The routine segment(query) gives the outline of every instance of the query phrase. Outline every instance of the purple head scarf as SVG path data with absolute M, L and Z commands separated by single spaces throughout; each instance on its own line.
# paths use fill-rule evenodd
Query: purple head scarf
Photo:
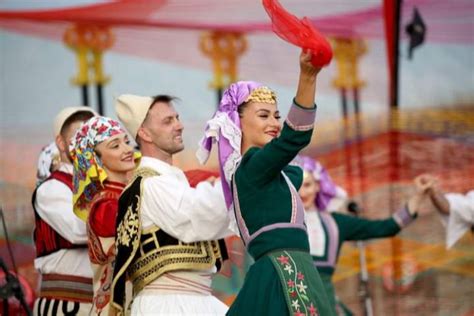
M 240 81 L 230 85 L 225 91 L 219 105 L 218 109 L 212 118 L 207 122 L 204 136 L 199 144 L 199 148 L 196 154 L 199 161 L 202 165 L 208 160 L 213 144 L 217 141 L 218 149 L 218 154 L 223 190 L 227 207 L 231 209 L 233 199 L 230 184 L 233 175 L 241 159 L 241 140 L 242 136 L 239 115 L 237 110 L 239 106 L 245 102 L 254 89 L 264 86 L 262 84 L 251 81 Z
M 314 202 L 317 209 L 321 211 L 325 211 L 328 205 L 332 198 L 336 197 L 336 189 L 337 187 L 330 177 L 328 173 L 324 167 L 317 161 L 307 156 L 300 155 L 295 158 L 296 164 L 300 166 L 303 170 L 309 173 L 313 176 L 315 180 L 319 181 L 320 185 L 320 189 L 315 198 Z

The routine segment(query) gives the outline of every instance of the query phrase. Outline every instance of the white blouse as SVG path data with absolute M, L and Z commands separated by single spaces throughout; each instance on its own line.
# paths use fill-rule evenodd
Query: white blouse
M 35 208 L 39 216 L 58 233 L 65 239 L 74 244 L 83 244 L 86 248 L 76 249 L 63 249 L 42 257 L 36 258 L 34 262 L 35 268 L 42 274 L 48 274 L 52 273 L 78 276 L 91 278 L 92 274 L 87 247 L 87 241 L 86 224 L 74 214 L 72 202 L 73 195 L 71 190 L 63 183 L 55 179 L 50 179 L 39 186 L 36 195 Z M 72 174 L 72 165 L 63 163 L 59 167 L 60 171 Z
M 315 209 L 305 211 L 305 219 L 307 227 L 307 230 L 310 248 L 310 254 L 314 256 L 323 256 L 326 252 L 325 246 L 326 244 L 326 235 L 322 225 L 320 217 L 316 209 Z
M 158 226 L 170 235 L 184 242 L 190 242 L 219 239 L 231 235 L 239 234 L 235 221 L 227 210 L 221 185 L 218 181 L 213 185 L 208 182 L 202 182 L 195 188 L 190 187 L 184 172 L 178 168 L 157 159 L 149 157 L 142 157 L 139 167 L 147 167 L 156 170 L 160 175 L 144 179 L 141 212 L 142 228 L 145 230 L 153 225 Z
M 467 194 L 451 193 L 446 194 L 445 196 L 449 203 L 450 213 L 449 215 L 443 217 L 443 222 L 446 226 L 446 242 L 447 248 L 451 248 L 474 224 L 474 190 L 470 190 Z

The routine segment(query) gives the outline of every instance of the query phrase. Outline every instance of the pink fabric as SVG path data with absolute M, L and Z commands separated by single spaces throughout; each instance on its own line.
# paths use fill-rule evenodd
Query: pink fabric
M 251 0 L 242 0 L 237 3 L 215 0 L 204 0 L 200 1 L 184 0 L 155 1 L 145 0 L 120 0 L 111 2 L 64 9 L 5 11 L 0 11 L 0 27 L 45 37 L 61 40 L 68 21 L 87 22 L 124 27 L 115 31 L 118 41 L 133 41 L 130 35 L 136 31 L 137 26 L 154 29 L 161 28 L 188 30 L 214 30 L 243 32 L 272 31 L 272 26 L 259 1 Z M 383 14 L 382 1 L 378 4 L 354 2 L 335 3 L 329 2 L 325 5 L 316 6 L 312 0 L 287 1 L 287 9 L 299 16 L 306 15 L 311 24 L 316 25 L 321 32 L 329 36 L 359 37 L 384 39 Z M 427 23 L 428 32 L 426 42 L 445 42 L 471 44 L 473 35 L 472 24 L 472 16 L 474 16 L 474 1 L 466 0 L 447 1 L 431 0 L 404 0 L 401 26 L 406 25 L 411 18 L 413 7 L 417 7 Z M 153 38 L 154 30 L 147 35 L 139 38 L 141 43 Z M 139 47 L 130 45 L 131 53 Z M 406 35 L 402 32 L 402 39 Z M 30 21 L 36 23 L 24 23 Z

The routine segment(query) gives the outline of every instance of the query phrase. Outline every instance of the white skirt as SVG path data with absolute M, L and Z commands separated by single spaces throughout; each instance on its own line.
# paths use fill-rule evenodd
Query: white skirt
M 225 315 L 229 307 L 212 295 L 190 294 L 183 293 L 163 294 L 153 294 L 143 289 L 134 299 L 131 308 L 131 315 L 217 315 L 221 316 Z

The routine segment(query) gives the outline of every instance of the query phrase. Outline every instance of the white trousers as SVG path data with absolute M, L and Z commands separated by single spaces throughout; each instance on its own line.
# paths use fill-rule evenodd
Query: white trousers
M 224 316 L 229 307 L 212 295 L 192 294 L 153 294 L 152 291 L 142 290 L 134 299 L 132 304 L 131 311 L 131 315 L 162 315 L 166 316 L 185 315 L 189 315 Z

